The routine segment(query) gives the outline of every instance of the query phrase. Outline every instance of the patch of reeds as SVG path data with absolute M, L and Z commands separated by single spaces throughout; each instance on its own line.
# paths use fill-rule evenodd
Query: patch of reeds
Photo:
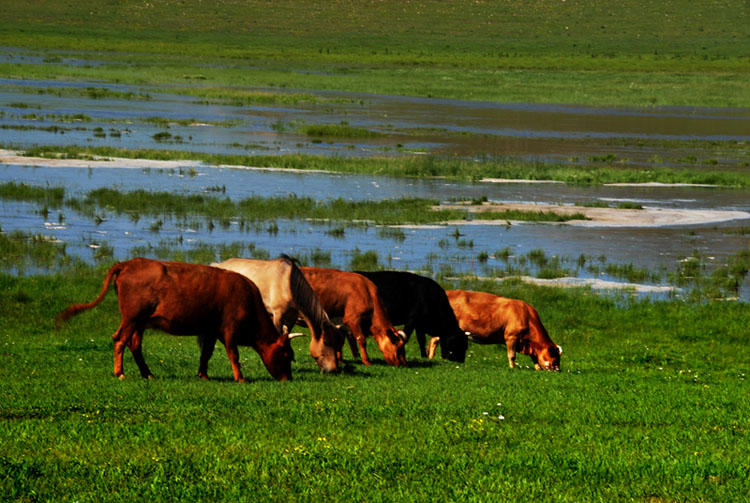
M 620 279 L 624 279 L 632 283 L 644 283 L 651 282 L 658 283 L 661 279 L 661 275 L 657 273 L 651 272 L 646 269 L 637 267 L 630 263 L 628 264 L 607 264 L 603 271 L 608 275 Z
M 0 269 L 14 269 L 21 271 L 26 268 L 44 269 L 51 270 L 70 264 L 74 261 L 66 252 L 66 244 L 41 234 L 34 234 L 22 231 L 13 231 L 7 234 L 0 231 Z
M 590 220 L 585 214 L 578 212 L 563 214 L 550 211 L 535 211 L 513 210 L 504 210 L 502 211 L 489 211 L 475 212 L 471 213 L 471 217 L 478 220 L 493 220 L 510 221 L 515 220 L 533 222 L 565 222 L 573 220 Z
M 49 207 L 58 208 L 62 206 L 65 195 L 65 189 L 62 187 L 44 187 L 34 186 L 23 183 L 9 182 L 0 184 L 0 199 L 6 199 L 18 201 L 35 202 Z
M 76 158 L 90 158 L 96 156 L 162 160 L 185 160 L 202 161 L 211 165 L 230 165 L 287 168 L 303 170 L 319 170 L 343 173 L 374 174 L 389 176 L 426 178 L 437 177 L 466 180 L 480 180 L 484 178 L 499 178 L 561 181 L 572 185 L 597 185 L 605 183 L 642 183 L 646 182 L 704 184 L 734 187 L 750 187 L 750 173 L 740 170 L 704 167 L 700 169 L 664 167 L 657 169 L 628 169 L 606 165 L 585 167 L 561 165 L 550 162 L 529 161 L 516 158 L 499 158 L 472 160 L 419 155 L 386 157 L 349 158 L 302 154 L 276 155 L 232 155 L 157 149 L 128 149 L 111 147 L 79 146 L 39 146 L 26 149 L 25 154 L 30 156 Z
M 308 125 L 301 128 L 302 132 L 308 136 L 319 137 L 350 138 L 370 138 L 384 136 L 383 134 L 367 129 L 350 126 L 347 121 L 342 121 L 337 124 Z
M 395 227 L 382 227 L 378 229 L 378 237 L 385 239 L 391 239 L 395 241 L 402 242 L 406 240 L 406 235 L 402 229 Z
M 689 300 L 700 301 L 718 299 L 737 296 L 742 285 L 750 272 L 750 250 L 741 250 L 727 258 L 723 264 L 711 267 L 709 259 L 704 255 L 695 250 L 691 256 L 681 259 L 678 263 L 676 270 L 667 275 L 671 283 L 687 289 Z
M 379 269 L 378 258 L 378 254 L 376 250 L 361 251 L 356 247 L 351 253 L 351 257 L 349 266 L 351 270 L 373 271 Z

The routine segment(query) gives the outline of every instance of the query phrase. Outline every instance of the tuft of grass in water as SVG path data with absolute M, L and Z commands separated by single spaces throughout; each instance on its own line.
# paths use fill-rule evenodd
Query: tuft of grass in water
M 316 248 L 307 253 L 294 257 L 299 259 L 302 264 L 317 267 L 332 267 L 331 253 L 330 251 Z
M 391 239 L 395 241 L 402 242 L 406 240 L 406 235 L 402 229 L 394 227 L 382 227 L 378 229 L 378 236 L 383 239 Z
M 671 282 L 676 285 L 683 287 L 689 287 L 689 299 L 699 301 L 721 299 L 738 295 L 740 287 L 750 272 L 750 250 L 745 249 L 738 252 L 728 258 L 726 263 L 714 268 L 710 273 L 707 257 L 697 251 L 679 261 L 676 270 L 668 275 Z
M 383 136 L 383 134 L 363 128 L 351 127 L 347 121 L 342 121 L 338 124 L 308 125 L 302 127 L 301 131 L 308 136 L 317 137 L 352 138 L 371 138 Z
M 345 227 L 341 226 L 336 226 L 338 227 L 332 227 L 325 231 L 325 234 L 331 236 L 335 238 L 344 238 L 346 234 Z
M 652 273 L 645 269 L 636 267 L 631 263 L 627 264 L 607 264 L 604 270 L 608 275 L 618 278 L 626 280 L 631 283 L 659 282 L 661 278 L 658 274 Z
M 55 240 L 51 237 L 40 234 L 34 234 L 22 231 L 13 231 L 9 233 L 3 233 L 0 229 L 0 268 L 5 270 L 12 269 L 22 271 L 26 268 L 49 270 L 53 270 L 58 267 L 63 267 L 73 263 L 74 259 L 66 253 L 66 244 Z
M 29 185 L 24 183 L 7 182 L 5 183 L 0 183 L 0 199 L 6 199 L 20 201 L 36 202 L 48 207 L 57 208 L 61 208 L 65 195 L 65 189 L 62 187 L 41 187 Z
M 634 209 L 639 210 L 643 209 L 643 208 L 642 204 L 635 202 L 627 201 L 623 201 L 625 202 L 619 202 L 617 206 L 618 209 Z
M 361 251 L 357 248 L 354 248 L 349 265 L 351 270 L 373 271 L 380 268 L 378 262 L 378 254 L 376 250 Z
M 567 214 L 559 214 L 552 211 L 534 211 L 512 210 L 504 210 L 502 211 L 489 211 L 475 212 L 471 213 L 472 218 L 480 220 L 514 220 L 536 222 L 564 222 L 572 220 L 590 220 L 586 215 L 580 212 L 576 212 Z

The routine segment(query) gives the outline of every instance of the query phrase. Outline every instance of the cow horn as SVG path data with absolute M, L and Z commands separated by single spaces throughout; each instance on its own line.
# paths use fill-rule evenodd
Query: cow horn
M 399 337 L 400 338 L 401 338 L 404 343 L 407 343 L 409 339 L 406 334 L 403 330 L 399 330 L 396 332 Z
M 291 339 L 298 337 L 303 337 L 307 335 L 308 334 L 296 332 L 294 333 L 290 333 L 288 334 L 288 338 Z
M 558 345 L 557 344 L 557 348 L 560 354 L 564 353 L 563 352 L 562 347 Z

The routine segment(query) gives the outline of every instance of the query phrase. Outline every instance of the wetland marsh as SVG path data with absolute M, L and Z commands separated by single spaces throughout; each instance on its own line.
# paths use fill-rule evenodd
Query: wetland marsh
M 711 271 L 748 246 L 747 234 L 740 231 L 750 223 L 750 193 L 746 184 L 750 115 L 745 110 L 696 108 L 599 108 L 576 106 L 507 104 L 311 91 L 281 91 L 278 98 L 259 105 L 195 99 L 188 87 L 174 87 L 169 93 L 146 87 L 7 81 L 0 84 L 3 145 L 14 147 L 0 157 L 3 180 L 35 186 L 64 187 L 71 199 L 107 187 L 126 194 L 133 189 L 186 196 L 205 195 L 229 200 L 307 198 L 317 206 L 341 202 L 394 201 L 417 198 L 448 209 L 453 202 L 483 201 L 497 210 L 490 221 L 477 205 L 461 208 L 473 211 L 425 220 L 415 215 L 383 218 L 381 209 L 358 217 L 299 215 L 295 210 L 259 216 L 248 213 L 207 215 L 198 210 L 189 218 L 149 211 L 147 201 L 142 211 L 109 209 L 106 202 L 84 214 L 69 208 L 43 213 L 21 202 L 3 201 L 3 229 L 45 234 L 68 243 L 68 252 L 88 261 L 110 247 L 114 258 L 127 258 L 131 251 L 240 242 L 251 243 L 258 254 L 311 256 L 324 249 L 331 264 L 346 267 L 353 256 L 365 252 L 376 253 L 381 267 L 417 270 L 430 274 L 469 274 L 491 277 L 512 274 L 538 275 L 541 271 L 523 258 L 533 250 L 543 249 L 561 265 L 551 274 L 605 281 L 623 280 L 606 273 L 606 263 L 660 272 L 663 277 L 694 256 Z M 553 215 L 577 212 L 579 219 L 567 217 L 560 225 L 530 222 L 546 211 Z M 506 248 L 522 267 L 497 258 Z M 333 125 L 309 135 L 309 124 Z M 289 101 L 279 98 L 287 93 L 305 98 Z M 40 216 L 35 219 L 22 216 L 27 210 Z

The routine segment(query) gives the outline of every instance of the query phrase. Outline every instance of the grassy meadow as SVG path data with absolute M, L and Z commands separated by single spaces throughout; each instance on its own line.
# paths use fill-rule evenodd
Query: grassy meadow
M 684 0 L 665 2 L 628 0 L 613 4 L 599 0 L 518 2 L 508 1 L 459 4 L 432 0 L 368 2 L 353 0 L 324 3 L 285 0 L 273 2 L 227 0 L 218 4 L 196 0 L 173 0 L 147 3 L 82 1 L 70 3 L 42 0 L 33 10 L 20 0 L 6 0 L 0 22 L 0 45 L 42 55 L 42 62 L 23 60 L 24 53 L 0 63 L 0 76 L 15 78 L 60 79 L 162 85 L 197 83 L 209 93 L 231 86 L 264 86 L 281 89 L 321 89 L 513 102 L 575 103 L 597 105 L 676 105 L 749 106 L 748 55 L 741 42 L 748 39 L 750 28 L 743 22 L 744 2 L 740 0 L 698 4 Z M 93 59 L 93 64 L 71 64 L 64 59 L 82 57 Z
M 247 384 L 233 383 L 227 357 L 219 347 L 209 365 L 210 381 L 197 379 L 198 349 L 192 337 L 179 338 L 151 331 L 144 338 L 144 354 L 157 379 L 141 380 L 130 355 L 125 356 L 125 381 L 113 378 L 111 336 L 120 321 L 113 292 L 96 310 L 80 315 L 57 332 L 53 327 L 53 316 L 68 304 L 95 298 L 107 267 L 79 265 L 56 274 L 22 277 L 0 273 L 0 377 L 3 383 L 0 430 L 0 499 L 6 501 L 316 501 L 327 498 L 373 501 L 740 501 L 750 492 L 748 371 L 750 312 L 745 304 L 664 302 L 606 299 L 586 291 L 534 287 L 510 281 L 479 283 L 467 280 L 456 286 L 525 299 L 537 307 L 554 341 L 564 347 L 561 373 L 533 372 L 528 357 L 520 356 L 521 369 L 508 370 L 504 347 L 471 345 L 466 364 L 421 360 L 414 340 L 407 345 L 408 369 L 389 368 L 370 341 L 374 365 L 365 368 L 346 352 L 347 370 L 340 376 L 320 376 L 303 339 L 295 339 L 294 381 L 274 382 L 250 348 L 241 349 Z

